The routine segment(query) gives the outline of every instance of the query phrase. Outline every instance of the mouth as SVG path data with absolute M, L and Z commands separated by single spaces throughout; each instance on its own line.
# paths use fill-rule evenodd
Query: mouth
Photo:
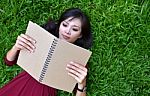
M 71 37 L 69 37 L 67 36 L 62 34 L 62 37 L 67 40 Z

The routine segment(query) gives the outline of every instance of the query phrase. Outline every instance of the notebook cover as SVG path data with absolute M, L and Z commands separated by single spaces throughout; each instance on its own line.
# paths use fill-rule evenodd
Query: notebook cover
M 36 47 L 35 51 L 34 53 L 30 53 L 25 50 L 21 50 L 18 59 L 17 64 L 21 67 L 27 72 L 34 78 L 38 81 L 39 81 L 44 65 L 45 62 L 48 55 L 48 53 L 50 49 L 51 46 L 52 48 L 52 43 L 54 39 L 58 40 L 57 44 L 53 53 L 52 54 L 50 61 L 45 71 L 47 72 L 45 74 L 44 72 L 44 77 L 41 83 L 53 87 L 57 89 L 63 90 L 68 92 L 72 92 L 77 82 L 76 80 L 67 74 L 66 68 L 67 64 L 71 61 L 79 62 L 81 64 L 86 64 L 88 61 L 90 57 L 92 52 L 90 52 L 90 51 L 77 46 L 68 42 L 61 40 L 54 36 L 38 25 L 30 21 L 29 20 L 28 28 L 27 26 L 26 34 L 30 36 L 36 40 L 37 41 L 35 45 Z

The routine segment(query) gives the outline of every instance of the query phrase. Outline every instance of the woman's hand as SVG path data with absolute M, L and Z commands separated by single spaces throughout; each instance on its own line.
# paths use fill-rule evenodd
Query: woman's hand
M 66 70 L 68 71 L 68 75 L 69 75 L 76 79 L 78 83 L 78 87 L 85 87 L 86 85 L 86 81 L 87 71 L 88 71 L 86 67 L 78 63 L 74 62 L 69 62 L 71 63 L 67 64 Z
M 27 35 L 23 34 L 22 34 L 18 36 L 15 44 L 13 47 L 15 50 L 28 50 L 30 52 L 34 52 L 35 47 L 34 43 L 35 45 L 36 41 L 34 39 Z

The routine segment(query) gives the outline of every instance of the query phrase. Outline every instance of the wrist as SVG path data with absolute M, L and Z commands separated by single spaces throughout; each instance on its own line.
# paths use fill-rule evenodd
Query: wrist
M 78 89 L 82 89 L 87 85 L 84 84 L 78 83 Z
M 84 79 L 82 83 L 78 83 L 78 88 L 82 89 L 82 88 L 86 86 L 86 79 Z
M 78 82 L 78 85 L 77 90 L 81 92 L 85 92 L 87 88 L 86 85 L 80 84 Z

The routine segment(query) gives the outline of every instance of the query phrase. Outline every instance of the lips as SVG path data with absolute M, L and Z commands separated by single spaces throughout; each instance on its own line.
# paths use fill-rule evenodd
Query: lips
M 67 39 L 71 38 L 70 37 L 62 34 L 62 37 L 67 40 Z

